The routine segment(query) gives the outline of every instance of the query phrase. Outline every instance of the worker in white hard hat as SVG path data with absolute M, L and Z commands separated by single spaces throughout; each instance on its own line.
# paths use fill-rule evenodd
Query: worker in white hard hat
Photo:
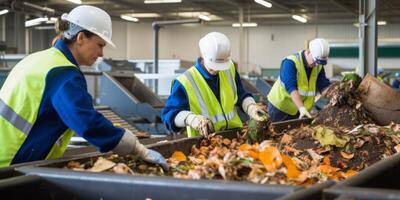
M 0 167 L 37 160 L 57 158 L 62 156 L 74 132 L 95 146 L 102 152 L 112 151 L 121 155 L 136 154 L 146 161 L 153 163 L 160 164 L 164 169 L 168 168 L 164 158 L 158 152 L 148 149 L 142 145 L 134 134 L 126 129 L 116 127 L 102 115 L 93 108 L 92 98 L 88 92 L 85 78 L 80 69 L 81 65 L 91 66 L 98 58 L 103 56 L 103 48 L 108 44 L 115 47 L 111 39 L 112 35 L 112 24 L 110 16 L 104 10 L 91 6 L 84 5 L 74 8 L 70 13 L 62 15 L 62 19 L 68 22 L 68 30 L 63 30 L 63 36 L 51 48 L 28 55 L 13 68 L 0 91 Z
M 330 85 L 330 81 L 326 77 L 323 66 L 327 64 L 329 52 L 329 43 L 324 39 L 318 38 L 309 42 L 309 49 L 301 51 L 293 55 L 287 56 L 282 62 L 280 72 L 280 76 L 274 84 L 268 96 L 268 111 L 272 121 L 275 122 L 306 117 L 311 118 L 310 110 L 314 104 L 314 100 L 317 92 L 321 93 Z
M 395 79 L 392 83 L 392 87 L 396 89 L 400 89 L 400 71 L 399 71 L 395 73 Z
M 261 106 L 257 105 L 251 94 L 244 90 L 241 81 L 240 77 L 230 57 L 231 51 L 229 39 L 224 34 L 217 32 L 212 32 L 205 35 L 199 42 L 201 57 L 197 59 L 197 63 L 183 74 L 176 78 L 172 86 L 171 93 L 162 112 L 162 119 L 167 128 L 173 132 L 179 132 L 186 127 L 187 135 L 191 137 L 200 135 L 205 136 L 216 131 L 228 130 L 242 127 L 242 123 L 237 111 L 237 107 L 249 115 L 249 117 L 258 121 L 268 120 L 268 116 Z
M 384 69 L 380 66 L 378 66 L 377 70 L 377 74 L 378 73 L 376 78 L 383 83 L 385 83 L 384 76 L 385 76 L 384 71 Z

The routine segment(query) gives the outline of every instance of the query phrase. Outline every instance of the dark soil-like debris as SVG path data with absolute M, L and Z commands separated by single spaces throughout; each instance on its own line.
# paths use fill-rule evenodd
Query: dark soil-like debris
M 326 93 L 326 97 L 330 100 L 329 104 L 318 114 L 312 124 L 320 124 L 333 127 L 338 127 L 353 128 L 361 124 L 365 124 L 374 123 L 374 121 L 369 117 L 368 113 L 365 109 L 362 104 L 356 87 L 353 83 L 353 81 L 349 81 L 345 82 L 336 83 L 332 84 Z

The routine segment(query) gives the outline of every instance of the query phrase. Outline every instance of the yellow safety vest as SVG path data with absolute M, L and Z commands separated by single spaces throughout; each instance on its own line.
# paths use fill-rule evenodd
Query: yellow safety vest
M 178 77 L 177 79 L 183 86 L 187 94 L 190 108 L 190 111 L 195 114 L 204 116 L 211 120 L 213 123 L 215 131 L 227 130 L 229 129 L 240 128 L 243 126 L 236 109 L 236 104 L 238 99 L 235 78 L 236 73 L 234 65 L 232 63 L 231 66 L 228 70 L 218 71 L 220 92 L 220 103 L 206 81 L 198 70 L 194 66 Z M 192 137 L 200 135 L 198 132 L 189 126 L 187 126 L 187 131 L 188 137 Z
M 384 79 L 379 75 L 376 77 L 380 82 L 384 83 Z
M 302 53 L 301 51 L 296 54 L 286 57 L 286 59 L 292 60 L 295 64 L 297 71 L 297 83 L 298 91 L 300 95 L 304 105 L 307 110 L 310 111 L 314 103 L 314 99 L 316 94 L 316 86 L 317 78 L 319 73 L 322 69 L 322 65 L 319 65 L 313 68 L 310 76 L 310 80 L 308 80 L 307 75 L 302 57 Z M 295 115 L 298 111 L 298 109 L 294 103 L 290 95 L 285 88 L 284 84 L 279 77 L 277 81 L 274 84 L 269 94 L 268 93 L 268 98 L 269 102 L 281 111 L 291 115 Z
M 18 63 L 9 74 L 3 86 L 0 91 L 0 167 L 9 166 L 14 157 L 26 139 L 37 119 L 38 113 L 45 87 L 45 81 L 47 73 L 51 70 L 57 67 L 77 67 L 66 58 L 63 53 L 52 46 L 52 48 L 29 55 Z M 71 129 L 67 129 L 57 142 L 53 146 L 45 159 L 57 158 L 62 156 L 70 140 L 74 133 Z

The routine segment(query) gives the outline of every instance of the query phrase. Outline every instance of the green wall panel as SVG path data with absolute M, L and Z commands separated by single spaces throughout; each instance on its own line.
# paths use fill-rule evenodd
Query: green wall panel
M 334 58 L 358 58 L 358 55 L 359 51 L 358 47 L 331 47 L 330 49 L 330 53 L 329 57 Z M 378 47 L 378 57 L 381 58 L 400 58 L 400 46 L 380 46 L 382 47 Z

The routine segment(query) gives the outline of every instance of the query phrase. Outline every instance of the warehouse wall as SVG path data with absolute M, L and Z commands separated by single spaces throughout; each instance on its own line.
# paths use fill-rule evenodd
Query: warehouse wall
M 304 40 L 311 39 L 317 36 L 326 38 L 333 41 L 342 42 L 357 41 L 358 35 L 358 29 L 352 25 L 348 25 L 319 25 L 317 28 L 313 25 L 270 26 L 245 29 L 244 33 L 245 37 L 245 46 L 243 60 L 245 68 L 243 71 L 249 71 L 260 67 L 267 68 L 278 68 L 283 57 L 304 48 Z M 235 61 L 239 61 L 239 29 L 230 27 L 216 27 L 198 24 L 192 25 L 169 26 L 160 30 L 160 49 L 159 53 L 160 59 L 176 58 L 186 60 L 194 60 L 199 54 L 197 43 L 200 38 L 207 33 L 213 31 L 223 32 L 231 39 L 232 51 L 232 57 Z M 108 48 L 105 51 L 105 57 L 125 58 L 134 59 L 151 59 L 153 56 L 153 32 L 151 24 L 141 24 L 121 22 L 114 22 L 114 27 L 113 38 L 116 42 L 118 46 L 118 50 L 112 50 Z M 386 26 L 379 27 L 379 39 L 396 39 L 400 42 L 400 26 L 390 24 Z M 381 59 L 377 62 L 385 68 L 400 67 L 400 59 Z M 353 66 L 357 65 L 357 59 L 331 59 L 330 64 L 338 65 Z

